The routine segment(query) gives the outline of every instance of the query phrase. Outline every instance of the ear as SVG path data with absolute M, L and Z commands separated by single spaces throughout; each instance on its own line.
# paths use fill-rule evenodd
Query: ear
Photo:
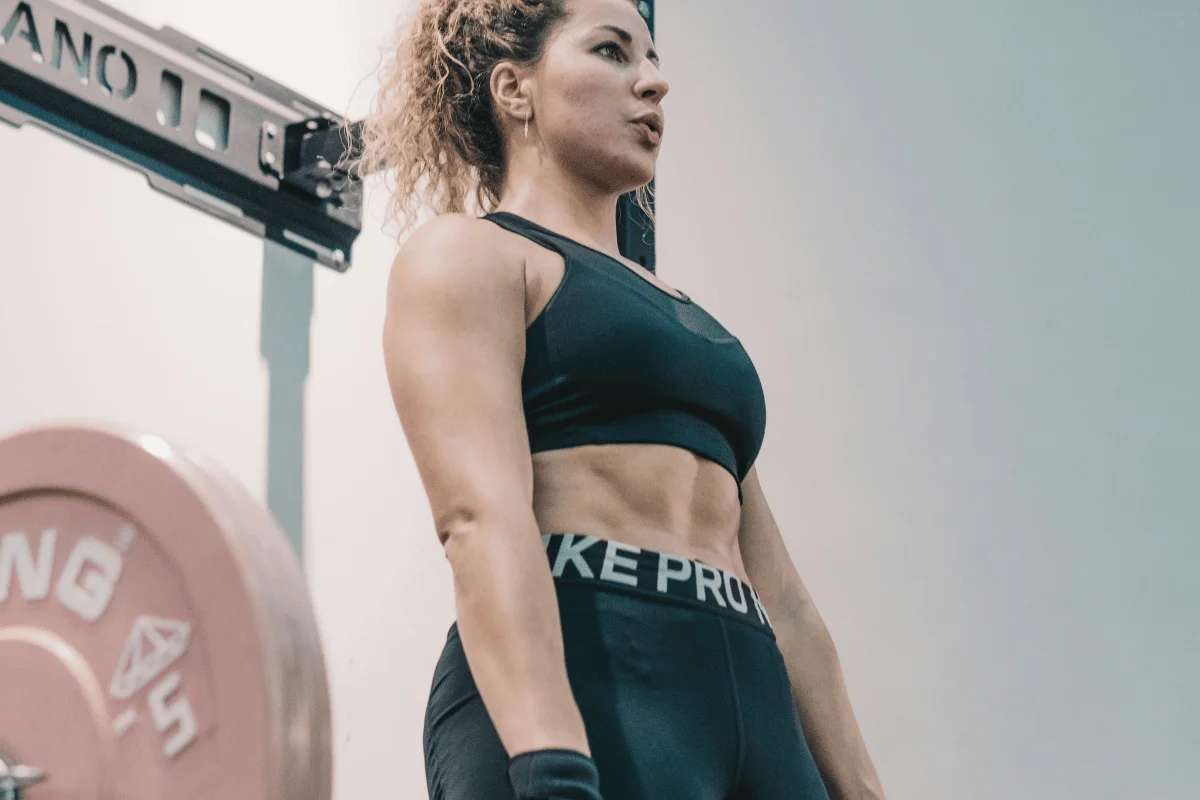
M 532 116 L 532 77 L 528 70 L 510 61 L 502 61 L 493 68 L 490 78 L 490 88 L 495 112 L 502 124 L 507 119 L 515 123 L 523 124 L 526 119 Z

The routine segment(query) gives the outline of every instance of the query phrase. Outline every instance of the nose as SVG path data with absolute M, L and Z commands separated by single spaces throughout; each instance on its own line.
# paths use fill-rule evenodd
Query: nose
M 657 66 L 651 60 L 647 59 L 643 61 L 635 91 L 641 99 L 647 99 L 659 102 L 666 96 L 670 88 L 668 83 L 663 77 Z

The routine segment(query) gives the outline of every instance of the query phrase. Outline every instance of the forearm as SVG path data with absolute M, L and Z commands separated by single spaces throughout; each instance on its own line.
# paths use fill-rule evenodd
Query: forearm
M 811 603 L 805 603 L 791 612 L 772 617 L 779 647 L 784 657 L 791 684 L 793 697 L 807 742 L 814 756 L 832 800 L 874 800 L 884 798 L 883 790 L 853 712 L 834 643 L 823 621 Z
M 585 729 L 567 677 L 557 599 L 535 519 L 531 512 L 527 519 L 506 523 L 480 521 L 453 531 L 444 544 L 453 570 L 458 626 L 466 657 L 484 704 L 509 755 L 548 748 L 567 748 L 590 755 Z

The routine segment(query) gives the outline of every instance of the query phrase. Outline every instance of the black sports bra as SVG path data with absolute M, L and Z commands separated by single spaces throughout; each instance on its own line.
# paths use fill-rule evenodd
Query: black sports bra
M 564 256 L 565 275 L 549 302 L 527 330 L 522 389 L 531 453 L 599 443 L 659 443 L 683 447 L 723 466 L 735 477 L 741 502 L 741 483 L 756 459 L 764 437 L 766 417 L 765 396 L 755 367 L 739 340 L 687 296 L 675 297 L 608 255 L 507 212 L 495 212 L 483 218 Z

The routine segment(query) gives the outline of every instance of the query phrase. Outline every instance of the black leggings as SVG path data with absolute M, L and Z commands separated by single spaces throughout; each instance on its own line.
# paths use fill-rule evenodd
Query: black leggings
M 544 536 L 552 566 L 564 638 L 566 669 L 598 768 L 604 800 L 827 800 L 828 796 L 795 715 L 784 661 L 755 594 L 733 576 L 698 562 L 570 535 Z M 455 622 L 436 668 L 426 714 L 424 738 L 427 781 L 431 800 L 512 800 L 506 753 L 471 676 Z

